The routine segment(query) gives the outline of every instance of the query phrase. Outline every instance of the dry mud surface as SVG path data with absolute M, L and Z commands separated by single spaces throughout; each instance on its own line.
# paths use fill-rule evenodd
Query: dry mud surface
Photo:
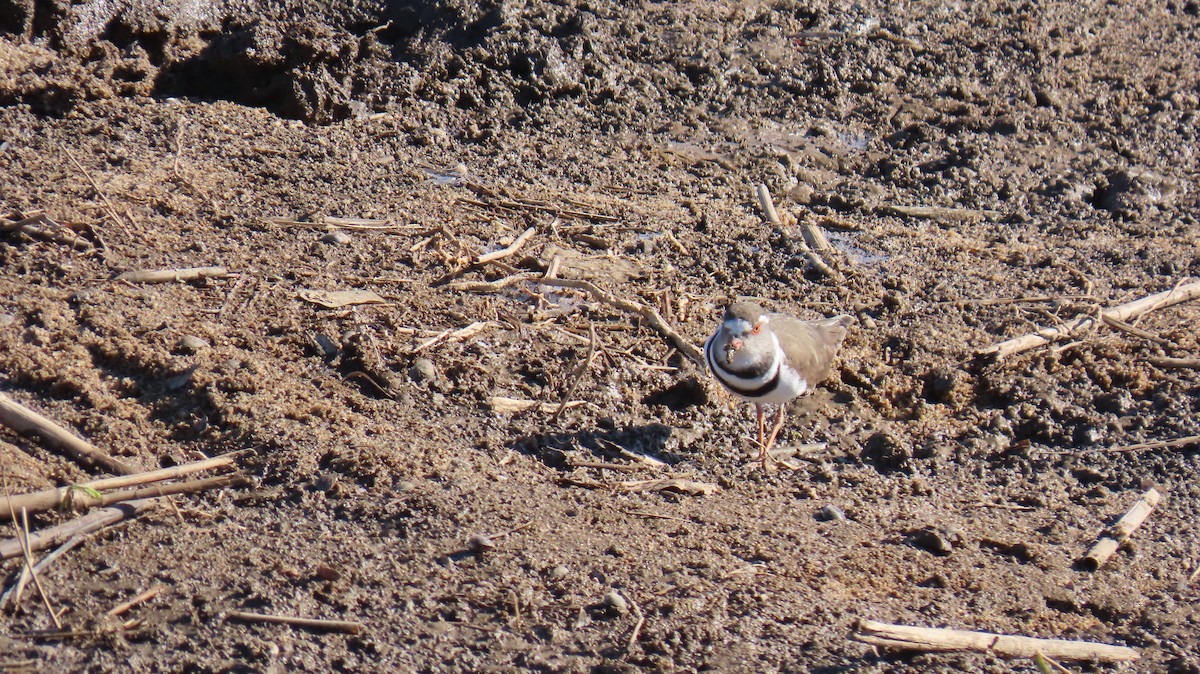
M 1200 457 L 1196 444 L 1115 452 L 1103 449 L 1200 435 L 1197 369 L 1167 367 L 1161 357 L 1197 358 L 1197 301 L 1146 313 L 1133 330 L 1104 327 L 997 362 L 975 356 L 977 348 L 1168 289 L 1200 276 L 1197 240 L 1198 7 L 1196 2 L 901 3 L 510 1 L 270 5 L 0 0 L 0 223 L 40 211 L 81 237 L 78 247 L 12 231 L 0 232 L 0 389 L 142 470 L 237 450 L 254 487 L 189 496 L 90 537 L 40 574 L 69 636 L 32 638 L 53 625 L 35 592 L 0 617 L 2 666 L 37 671 L 143 672 L 430 671 L 1034 672 L 1033 664 L 985 655 L 878 652 L 848 639 L 857 618 L 1129 645 L 1143 656 L 1137 665 L 1067 664 L 1072 670 L 1200 672 L 1200 527 Z M 487 290 L 476 284 L 543 272 L 556 256 L 560 273 L 655 308 L 693 345 L 703 342 L 727 297 L 746 296 L 805 318 L 847 312 L 857 317 L 831 382 L 795 406 L 781 444 L 800 450 L 793 469 L 764 474 L 751 461 L 752 408 L 721 395 L 708 376 L 641 317 L 579 291 L 520 280 Z M 0 446 L 11 493 L 86 481 L 91 474 L 33 439 L 3 431 Z M 1149 484 L 1165 498 L 1133 540 L 1097 572 L 1074 563 Z M 225 620 L 230 609 L 363 622 L 365 631 L 350 635 Z M 223 265 L 237 276 L 191 283 L 144 284 L 113 280 L 122 271 Z M 808 268 L 795 224 L 819 223 L 832 241 L 836 281 Z M 626 492 L 620 482 L 669 477 L 717 485 L 717 493 Z M 384 303 L 324 307 L 317 292 L 372 290 Z M 753 190 L 766 184 L 785 218 L 783 230 L 764 224 Z M 126 613 L 130 630 L 104 613 L 156 585 L 163 593 Z M 494 264 L 472 263 L 534 228 L 520 251 Z M 496 396 L 549 403 L 519 414 L 495 408 Z M 379 220 L 385 231 L 339 226 L 331 218 Z M 51 512 L 30 518 L 35 530 L 70 517 Z M 625 451 L 652 456 L 666 465 L 644 466 Z M 585 403 L 551 416 L 565 396 Z

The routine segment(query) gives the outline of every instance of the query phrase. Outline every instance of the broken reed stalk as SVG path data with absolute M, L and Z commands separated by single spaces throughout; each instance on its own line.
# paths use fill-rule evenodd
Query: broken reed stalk
M 628 312 L 640 315 L 661 335 L 665 337 L 683 354 L 698 364 L 704 364 L 704 359 L 701 350 L 670 326 L 657 310 L 652 307 L 622 297 L 618 297 L 585 280 L 541 277 L 535 280 L 539 284 L 585 290 L 600 302 Z
M 998 361 L 1008 357 L 1058 340 L 1070 338 L 1095 327 L 1099 321 L 1108 323 L 1111 318 L 1119 322 L 1124 322 L 1155 310 L 1195 299 L 1200 296 L 1200 281 L 1181 285 L 1172 289 L 1103 310 L 1097 315 L 1088 315 L 1079 317 L 1061 326 L 1045 328 L 980 349 L 976 353 L 980 356 L 988 356 Z
M 802 236 L 799 242 L 807 260 L 818 272 L 832 279 L 840 279 L 840 274 L 829 265 L 821 256 L 817 249 L 830 250 L 832 249 L 823 233 L 811 223 L 806 223 L 802 228 Z M 758 184 L 755 188 L 765 219 L 781 233 L 786 234 L 766 184 Z
M 17 527 L 15 513 L 12 517 L 17 540 L 21 548 L 21 553 L 25 560 L 25 568 L 28 572 L 56 629 L 62 630 L 62 625 L 57 613 L 54 608 L 37 572 L 31 549 L 27 513 L 22 512 L 22 527 Z
M 98 530 L 124 519 L 133 517 L 144 512 L 157 504 L 158 499 L 144 499 L 136 501 L 130 501 L 90 513 L 57 526 L 31 533 L 29 543 L 31 551 L 35 551 L 58 545 L 77 535 L 81 536 Z M 0 541 L 0 560 L 13 558 L 21 554 L 20 544 L 15 539 Z
M 189 282 L 204 279 L 224 279 L 230 277 L 231 273 L 224 266 L 201 267 L 155 270 L 138 270 L 126 272 L 117 275 L 113 280 L 124 281 L 131 283 L 156 283 Z
M 84 492 L 74 492 L 69 497 L 68 502 L 71 507 L 81 511 L 93 507 L 101 507 L 123 502 L 186 493 L 192 493 L 214 489 L 246 486 L 252 483 L 249 478 L 239 475 L 226 475 L 179 483 L 149 486 L 138 489 L 111 492 L 102 494 L 98 497 Z
M 47 445 L 61 449 L 71 458 L 86 467 L 100 468 L 109 472 L 124 475 L 130 475 L 138 472 L 135 468 L 111 456 L 87 442 L 77 437 L 64 428 L 48 418 L 20 404 L 0 391 L 0 423 L 21 434 L 32 433 L 38 435 Z
M 1094 660 L 1102 662 L 1120 662 L 1137 660 L 1140 656 L 1136 650 L 1127 647 L 1057 639 L 1046 639 L 960 630 L 905 626 L 860 619 L 851 639 L 877 647 L 932 652 L 972 651 L 994 654 L 1001 657 L 1018 658 L 1031 658 L 1038 653 L 1060 660 Z
M 230 610 L 225 612 L 226 619 L 232 619 L 249 622 L 280 624 L 324 631 L 331 631 L 352 634 L 360 634 L 364 628 L 363 623 L 352 621 L 319 619 L 273 615 L 237 610 Z
M 1106 531 L 1079 562 L 1080 567 L 1089 571 L 1094 571 L 1104 564 L 1135 531 L 1141 526 L 1161 500 L 1161 494 L 1152 487 L 1115 523 Z
M 9 513 L 24 510 L 35 513 L 60 507 L 65 505 L 89 507 L 99 504 L 101 498 L 89 493 L 89 491 L 104 491 L 173 479 L 200 472 L 234 465 L 234 458 L 227 456 L 222 456 L 177 466 L 119 477 L 90 481 L 85 483 L 13 496 L 8 503 L 0 502 L 0 517 L 7 517 Z

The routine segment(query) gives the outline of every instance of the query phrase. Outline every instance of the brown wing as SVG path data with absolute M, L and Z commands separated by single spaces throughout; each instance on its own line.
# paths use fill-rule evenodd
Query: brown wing
M 845 315 L 814 321 L 805 321 L 782 315 L 773 315 L 770 324 L 793 368 L 800 372 L 810 386 L 814 386 L 829 376 L 836 353 L 847 333 L 849 326 L 854 322 L 852 317 Z

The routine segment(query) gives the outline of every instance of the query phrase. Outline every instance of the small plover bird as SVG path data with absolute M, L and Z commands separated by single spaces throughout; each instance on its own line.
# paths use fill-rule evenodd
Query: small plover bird
M 768 468 L 769 452 L 784 422 L 786 404 L 829 376 L 835 356 L 853 320 L 848 314 L 814 321 L 806 321 L 782 314 L 768 313 L 753 302 L 736 302 L 727 306 L 721 323 L 705 344 L 705 355 L 710 370 L 723 387 L 739 398 L 755 403 L 757 414 L 759 458 L 764 470 Z M 770 435 L 765 437 L 764 408 L 765 404 L 777 404 L 779 408 Z

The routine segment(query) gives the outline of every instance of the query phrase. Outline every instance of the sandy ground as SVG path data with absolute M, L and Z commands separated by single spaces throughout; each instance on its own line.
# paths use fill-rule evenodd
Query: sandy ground
M 0 390 L 141 470 L 234 451 L 254 486 L 180 497 L 136 519 L 92 535 L 39 575 L 68 635 L 36 637 L 55 627 L 35 591 L 0 616 L 4 671 L 179 672 L 624 672 L 1035 672 L 1032 662 L 978 654 L 903 655 L 850 641 L 856 619 L 1130 645 L 1142 655 L 1138 665 L 1065 664 L 1072 670 L 1199 672 L 1200 457 L 1196 442 L 1139 450 L 1136 444 L 1200 436 L 1198 372 L 1163 358 L 1197 358 L 1200 303 L 1188 301 L 999 360 L 976 354 L 987 345 L 1197 280 L 1198 13 L 1196 3 L 792 3 L 455 2 L 272 6 L 247 15 L 234 4 L 0 2 L 0 224 L 44 212 L 43 233 L 69 233 L 79 245 L 14 231 L 0 232 Z M 846 312 L 857 318 L 830 381 L 795 405 L 781 439 L 794 467 L 765 474 L 752 462 L 753 407 L 732 400 L 646 318 L 582 291 L 535 283 L 557 257 L 559 274 L 655 309 L 691 346 L 703 343 L 728 298 L 741 296 L 807 318 Z M 11 494 L 98 478 L 38 441 L 2 431 L 0 449 Z M 1094 573 L 1075 561 L 1151 485 L 1165 498 L 1130 543 Z M 362 622 L 358 635 L 228 620 L 231 609 Z M 116 280 L 120 272 L 219 265 L 230 277 L 159 285 Z M 817 224 L 832 241 L 832 278 L 808 265 L 798 228 Z M 666 477 L 704 485 L 705 494 L 630 489 L 622 483 Z M 768 186 L 785 226 L 765 225 L 754 187 Z M 162 594 L 113 620 L 105 612 L 155 586 Z M 521 249 L 497 262 L 476 263 L 532 228 Z M 340 291 L 370 291 L 376 303 L 343 305 Z M 51 511 L 29 518 L 37 530 L 72 517 Z M 497 397 L 540 403 L 520 413 L 498 408 Z

